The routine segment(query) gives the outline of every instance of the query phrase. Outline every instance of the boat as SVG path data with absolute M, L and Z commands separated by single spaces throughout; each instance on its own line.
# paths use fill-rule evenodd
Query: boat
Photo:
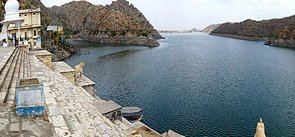
M 143 117 L 143 114 L 141 114 L 142 110 L 142 109 L 138 107 L 123 107 L 122 110 L 122 116 L 130 122 L 133 123 L 139 121 L 141 121 Z

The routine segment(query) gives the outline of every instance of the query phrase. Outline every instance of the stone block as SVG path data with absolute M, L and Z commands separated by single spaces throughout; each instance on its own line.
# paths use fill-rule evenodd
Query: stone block
M 36 116 L 43 115 L 45 111 L 44 87 L 43 85 L 41 82 L 40 83 L 38 78 L 29 78 L 27 79 L 19 79 L 16 86 L 16 114 L 19 116 Z

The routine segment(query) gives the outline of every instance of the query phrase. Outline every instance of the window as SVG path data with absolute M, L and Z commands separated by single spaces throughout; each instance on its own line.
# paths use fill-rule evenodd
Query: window
M 34 36 L 38 35 L 37 34 L 36 30 L 34 30 Z
M 27 16 L 27 14 L 24 14 L 24 16 Z
M 33 13 L 33 15 L 36 15 L 36 13 Z
M 19 15 L 20 17 L 22 16 L 20 15 Z

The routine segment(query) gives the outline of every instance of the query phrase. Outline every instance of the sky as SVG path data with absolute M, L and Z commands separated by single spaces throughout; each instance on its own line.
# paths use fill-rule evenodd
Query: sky
M 189 30 L 193 28 L 202 29 L 207 26 L 211 24 L 221 23 L 228 22 L 240 22 L 247 19 L 259 20 L 275 18 L 280 18 L 295 15 L 295 0 L 127 0 L 140 10 L 156 29 L 163 30 Z M 41 0 L 46 7 L 50 7 L 55 5 L 59 6 L 73 0 Z M 102 5 L 111 4 L 112 0 L 86 0 L 96 5 Z

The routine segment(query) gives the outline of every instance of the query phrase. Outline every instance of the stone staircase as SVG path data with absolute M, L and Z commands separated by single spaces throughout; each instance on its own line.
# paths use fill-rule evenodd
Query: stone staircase
M 0 72 L 0 104 L 1 106 L 9 104 L 9 105 L 13 105 L 14 104 L 15 96 L 15 89 L 18 78 L 25 78 L 30 76 L 30 67 L 29 54 L 23 50 L 19 48 L 16 48 L 7 61 Z
M 0 58 L 0 99 L 0 136 L 18 136 L 21 134 L 24 136 L 42 136 L 46 137 L 52 136 L 50 125 L 49 123 L 44 123 L 44 120 L 41 118 L 26 118 L 24 119 L 16 116 L 14 108 L 15 108 L 15 94 L 16 90 L 15 89 L 17 82 L 19 78 L 26 78 L 31 76 L 31 69 L 30 67 L 31 61 L 29 60 L 30 56 L 26 51 L 20 48 L 10 47 L 6 49 L 0 49 L 3 55 L 2 58 L 0 54 Z

